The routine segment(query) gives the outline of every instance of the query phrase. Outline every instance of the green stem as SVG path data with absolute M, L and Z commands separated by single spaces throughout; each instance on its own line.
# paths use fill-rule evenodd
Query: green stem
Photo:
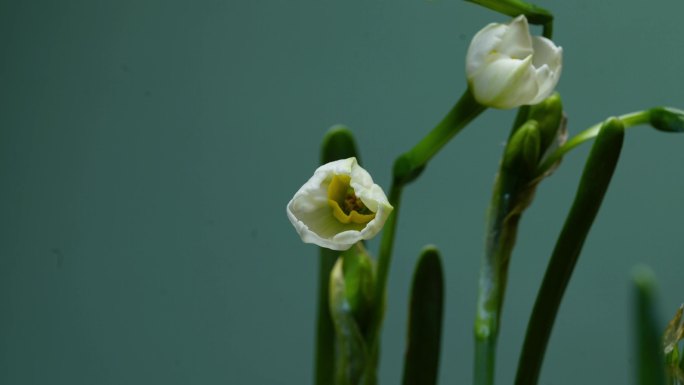
M 596 137 L 603 123 L 598 123 L 581 132 L 569 140 L 548 157 L 539 167 L 537 174 L 541 175 L 549 169 L 567 153 L 576 147 Z M 622 121 L 625 128 L 651 123 L 651 114 L 652 110 L 644 110 L 619 116 L 618 119 Z
M 530 23 L 542 25 L 547 23 L 553 20 L 553 15 L 548 11 L 535 5 L 519 0 L 466 0 L 466 1 L 480 5 L 506 15 L 513 17 L 524 14 Z
M 397 159 L 394 166 L 394 178 L 393 183 L 404 186 L 409 183 L 417 177 L 431 159 L 456 135 L 471 121 L 487 108 L 477 102 L 468 88 L 455 105 L 437 126 L 436 126 L 421 140 L 409 151 L 404 154 Z
M 550 40 L 552 39 L 553 31 L 553 19 L 551 19 L 551 20 L 543 24 L 543 31 L 542 35 L 548 39 Z
M 573 204 L 555 246 L 532 312 L 519 362 L 515 385 L 533 385 L 537 382 L 548 340 L 565 290 L 569 281 L 587 235 L 597 214 L 617 164 L 624 136 L 624 127 L 620 120 L 613 118 L 604 123 L 593 146 L 585 167 Z
M 379 349 L 380 334 L 385 308 L 387 279 L 391 262 L 394 241 L 403 188 L 417 177 L 427 164 L 443 147 L 469 123 L 487 108 L 476 102 L 470 90 L 466 90 L 459 100 L 439 124 L 409 151 L 398 158 L 394 164 L 393 179 L 388 198 L 394 209 L 386 221 L 384 228 L 379 250 L 376 274 L 374 313 L 368 335 L 369 344 L 372 356 L 377 358 Z
M 373 344 L 377 343 L 384 313 L 387 278 L 390 264 L 400 205 L 401 195 L 404 187 L 394 184 L 391 187 L 388 200 L 394 209 L 384 225 L 383 234 L 380 245 L 376 274 L 375 293 L 376 304 L 373 319 L 369 333 L 369 340 Z M 378 347 L 373 347 L 374 351 Z
M 486 237 L 485 250 L 481 266 L 475 324 L 475 347 L 474 384 L 494 384 L 496 349 L 500 315 L 505 290 L 508 264 L 516 238 L 517 228 L 521 212 L 511 215 L 514 208 L 519 202 L 519 193 L 525 184 L 518 173 L 507 165 L 506 156 L 509 146 L 513 145 L 515 135 L 525 124 L 528 118 L 530 110 L 530 106 L 522 106 L 518 111 L 509 136 L 507 148 L 505 149 L 500 168 L 497 174 L 486 219 Z
M 475 324 L 475 354 L 474 385 L 490 385 L 494 383 L 496 349 L 500 318 L 507 278 L 508 265 L 515 242 L 521 212 L 514 211 L 517 201 L 517 193 L 520 189 L 520 180 L 517 176 L 500 169 L 495 184 L 492 198 L 487 216 L 485 252 L 483 257 L 480 274 Z
M 320 254 L 319 271 L 318 294 L 317 327 L 316 333 L 315 380 L 315 385 L 330 385 L 334 383 L 335 365 L 335 331 L 330 314 L 329 297 L 328 293 L 330 278 L 330 273 L 334 265 L 339 253 L 330 249 L 320 248 Z
M 386 291 L 385 289 L 393 245 L 399 211 L 401 195 L 403 188 L 399 185 L 393 183 L 390 189 L 388 200 L 394 209 L 386 221 L 383 230 L 383 234 L 380 245 L 376 274 L 375 293 L 374 297 L 375 301 L 367 341 L 371 362 L 367 369 L 364 385 L 375 385 L 377 381 L 376 372 L 379 354 L 379 334 L 384 316 Z

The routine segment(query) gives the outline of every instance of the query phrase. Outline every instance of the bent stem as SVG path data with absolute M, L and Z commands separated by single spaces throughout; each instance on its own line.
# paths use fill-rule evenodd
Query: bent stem
M 373 359 L 377 360 L 381 330 L 385 307 L 387 279 L 391 262 L 392 253 L 403 188 L 418 177 L 427 164 L 446 144 L 486 108 L 476 101 L 469 89 L 468 89 L 439 124 L 435 127 L 409 151 L 398 157 L 394 164 L 393 179 L 389 195 L 389 202 L 395 208 L 388 218 L 384 228 L 379 250 L 376 274 L 375 301 L 374 312 L 368 336 L 368 341 Z M 368 379 L 374 377 L 369 374 Z
M 567 153 L 576 147 L 588 141 L 593 139 L 598 135 L 603 122 L 594 125 L 581 132 L 567 141 L 564 145 L 560 147 L 545 160 L 539 168 L 537 174 L 541 175 L 549 169 Z M 624 125 L 625 129 L 628 128 L 640 125 L 649 124 L 651 121 L 651 114 L 652 110 L 644 110 L 642 111 L 634 112 L 619 116 L 618 118 Z
M 547 10 L 533 4 L 527 3 L 521 0 L 466 0 L 466 1 L 480 5 L 506 15 L 513 17 L 524 14 L 530 23 L 544 25 L 553 21 L 553 15 Z

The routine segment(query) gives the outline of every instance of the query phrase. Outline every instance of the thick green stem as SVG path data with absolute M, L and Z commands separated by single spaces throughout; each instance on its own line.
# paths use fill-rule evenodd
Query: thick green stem
M 624 126 L 620 120 L 612 118 L 602 125 L 588 159 L 571 209 L 556 243 L 532 312 L 519 362 L 515 385 L 533 385 L 537 383 L 544 355 L 558 309 L 587 235 L 597 214 L 617 164 L 624 136 Z
M 519 219 L 525 205 L 521 200 L 521 194 L 526 194 L 529 176 L 523 171 L 525 162 L 523 143 L 531 131 L 527 123 L 530 110 L 529 106 L 523 106 L 518 110 L 496 178 L 487 214 L 485 232 L 486 236 L 485 249 L 481 266 L 475 324 L 474 327 L 475 341 L 474 384 L 479 385 L 493 384 L 495 379 L 495 359 L 500 316 L 505 290 L 509 260 L 515 243 Z
M 395 209 L 386 221 L 380 245 L 376 275 L 376 287 L 375 294 L 376 303 L 374 321 L 371 337 L 373 341 L 378 339 L 378 335 L 384 312 L 387 279 L 392 252 L 400 205 L 400 201 L 403 187 L 393 184 L 390 191 L 389 200 Z
M 417 177 L 433 156 L 435 156 L 441 149 L 471 121 L 486 109 L 486 107 L 478 103 L 468 88 L 455 105 L 437 126 L 436 126 L 420 141 L 409 151 L 402 155 L 395 161 L 393 173 L 394 177 L 393 183 L 403 186 L 409 183 Z
M 330 277 L 330 273 L 334 265 L 339 253 L 330 249 L 320 248 L 317 318 L 315 369 L 315 385 L 330 385 L 334 383 L 335 365 L 335 331 L 330 314 L 329 297 L 328 292 Z
M 520 214 L 516 209 L 520 180 L 516 175 L 507 173 L 502 168 L 497 177 L 487 217 L 485 251 L 481 266 L 475 325 L 475 354 L 474 385 L 490 385 L 494 383 L 496 348 L 501 310 L 504 298 L 509 260 L 515 243 Z

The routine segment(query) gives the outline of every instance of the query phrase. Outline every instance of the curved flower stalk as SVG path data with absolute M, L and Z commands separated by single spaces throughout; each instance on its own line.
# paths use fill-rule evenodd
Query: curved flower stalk
M 393 208 L 390 204 L 381 187 L 374 183 L 369 173 L 358 164 L 356 158 L 350 158 L 331 162 L 319 167 L 314 174 L 296 193 L 287 206 L 288 217 L 305 243 L 313 243 L 319 246 L 334 250 L 347 250 L 357 242 L 372 238 L 380 231 Z
M 530 35 L 527 19 L 522 15 L 514 19 L 508 25 L 493 23 L 488 25 L 477 33 L 471 42 L 466 58 L 466 74 L 469 85 L 477 101 L 486 106 L 502 109 L 509 109 L 525 105 L 537 104 L 549 96 L 553 91 L 560 77 L 562 66 L 562 48 L 557 46 L 550 40 L 544 37 Z

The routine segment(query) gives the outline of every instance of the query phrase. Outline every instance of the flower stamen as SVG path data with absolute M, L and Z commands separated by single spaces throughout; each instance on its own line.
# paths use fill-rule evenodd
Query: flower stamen
M 354 190 L 350 185 L 351 176 L 345 175 L 334 175 L 328 187 L 328 203 L 332 210 L 334 217 L 342 223 L 346 224 L 350 223 L 363 224 L 370 222 L 375 217 L 375 213 L 371 212 L 365 205 L 360 198 L 357 197 Z

